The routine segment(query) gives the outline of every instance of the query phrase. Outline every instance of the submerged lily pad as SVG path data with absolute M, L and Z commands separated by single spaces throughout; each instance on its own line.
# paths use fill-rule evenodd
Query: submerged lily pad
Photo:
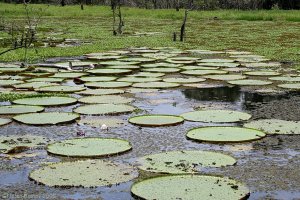
M 12 120 L 3 118 L 0 118 L 0 126 L 2 126 L 8 124 L 12 122 Z
M 51 144 L 47 145 L 47 151 L 52 154 L 61 156 L 76 157 L 89 157 L 93 158 L 96 157 L 109 156 L 129 151 L 132 147 L 128 141 L 114 138 L 77 138 L 65 140 Z
M 251 71 L 243 73 L 247 75 L 258 76 L 276 76 L 281 75 L 281 73 L 274 71 Z
M 190 75 L 202 75 L 217 74 L 225 74 L 229 73 L 227 71 L 219 70 L 185 70 L 187 71 L 182 71 L 181 74 Z
M 136 125 L 143 126 L 153 127 L 158 126 L 167 126 L 176 125 L 182 123 L 183 123 L 184 119 L 182 117 L 174 115 L 143 115 L 141 116 L 137 116 L 129 118 L 129 122 Z
M 34 113 L 18 115 L 12 118 L 17 121 L 25 124 L 38 125 L 52 125 L 62 123 L 72 122 L 80 117 L 81 116 L 75 113 L 57 112 L 50 112 L 48 113 Z
M 113 128 L 122 126 L 125 122 L 124 120 L 117 118 L 109 118 L 105 117 L 107 118 L 88 118 L 82 119 L 77 123 L 81 125 L 86 125 L 94 127 L 101 127 L 105 124 L 108 128 Z
M 269 85 L 273 83 L 269 81 L 257 80 L 250 79 L 246 79 L 244 80 L 238 80 L 228 81 L 228 83 L 234 85 L 249 86 L 258 86 Z
M 13 103 L 17 104 L 30 105 L 46 106 L 50 106 L 67 105 L 72 104 L 77 102 L 77 99 L 69 97 L 35 97 L 33 98 L 26 98 L 14 100 Z
M 90 90 L 80 91 L 82 92 L 78 92 L 75 94 L 84 95 L 107 95 L 118 94 L 122 94 L 126 91 L 119 89 L 88 89 Z
M 85 83 L 85 86 L 91 88 L 119 88 L 128 87 L 132 85 L 132 83 L 128 82 L 120 82 L 112 81 L 109 81 L 105 82 L 89 82 Z
M 232 179 L 225 177 L 220 177 L 204 175 L 174 175 L 170 176 L 162 176 L 151 178 L 137 182 L 132 186 L 131 191 L 134 195 L 140 198 L 145 199 L 157 199 L 161 200 L 180 199 L 188 200 L 203 199 L 212 199 L 233 200 L 246 199 L 250 194 L 249 189 L 243 184 Z
M 235 80 L 239 80 L 247 78 L 247 77 L 242 75 L 236 74 L 226 74 L 222 75 L 209 75 L 204 77 L 210 79 L 215 80 L 219 80 L 226 81 Z
M 163 79 L 164 82 L 177 83 L 196 83 L 205 81 L 207 79 L 201 78 L 193 78 L 191 77 L 187 78 L 183 78 L 179 77 L 177 78 L 167 78 Z
M 200 141 L 215 143 L 225 143 L 244 142 L 251 141 L 260 139 L 266 135 L 264 132 L 258 130 L 246 128 L 220 126 L 222 127 L 202 127 L 189 130 L 186 136 L 191 139 L 195 140 Z
M 82 103 L 95 104 L 124 104 L 129 103 L 133 100 L 132 99 L 116 95 L 103 95 L 101 96 L 92 96 L 80 98 L 78 101 Z
M 261 119 L 263 120 L 252 121 L 248 123 L 245 124 L 244 127 L 253 128 L 261 130 L 267 133 L 268 134 L 291 134 L 289 135 L 296 134 L 300 134 L 300 122 L 298 121 L 290 121 L 275 119 Z
M 132 72 L 132 70 L 128 69 L 110 69 L 107 68 L 103 69 L 93 69 L 88 71 L 89 73 L 94 74 L 127 74 Z
M 40 184 L 46 185 L 52 187 L 88 187 L 109 186 L 113 184 L 117 184 L 129 181 L 137 177 L 136 171 L 131 167 L 126 165 L 116 164 L 111 162 L 99 160 L 87 160 L 83 161 L 67 162 L 62 162 L 49 165 L 33 171 L 30 173 L 29 178 Z
M 50 140 L 44 137 L 35 135 L 17 135 L 13 136 L 0 136 L 0 153 L 18 153 L 21 151 L 23 151 L 33 147 L 41 147 L 46 145 Z
M 42 112 L 44 109 L 44 107 L 39 106 L 35 106 L 19 105 L 10 105 L 8 106 L 0 106 L 0 114 L 20 114 L 27 113 Z
M 198 173 L 202 168 L 211 167 L 222 167 L 230 165 L 235 165 L 236 161 L 233 157 L 223 154 L 214 152 L 204 151 L 170 151 L 172 152 L 167 152 L 149 155 L 143 157 L 137 160 L 139 164 L 138 168 L 142 170 L 147 171 L 159 173 L 170 173 L 174 174 L 185 173 Z
M 289 84 L 284 84 L 276 85 L 280 88 L 282 88 L 296 90 L 300 90 L 300 83 L 293 83 Z
M 229 110 L 199 110 L 201 111 L 196 111 L 185 113 L 181 115 L 184 119 L 189 121 L 204 122 L 224 123 L 228 122 L 236 122 L 248 120 L 251 118 L 251 115 L 247 113 L 237 111 Z
M 178 87 L 181 85 L 176 83 L 159 82 L 147 82 L 145 83 L 136 83 L 132 85 L 133 87 L 140 88 L 155 88 L 153 89 L 157 88 L 159 89 L 162 88 L 171 88 Z
M 52 86 L 42 87 L 35 89 L 36 91 L 41 92 L 62 92 L 69 93 L 82 91 L 86 89 L 87 88 L 76 86 L 65 86 L 59 85 L 61 86 Z
M 90 76 L 86 77 L 81 77 L 80 80 L 84 82 L 102 82 L 109 81 L 113 81 L 117 79 L 117 77 L 111 76 Z
M 133 112 L 136 108 L 132 106 L 128 105 L 118 104 L 94 104 L 96 105 L 91 105 L 81 106 L 75 109 L 74 108 L 74 112 L 87 115 L 113 115 L 129 113 Z

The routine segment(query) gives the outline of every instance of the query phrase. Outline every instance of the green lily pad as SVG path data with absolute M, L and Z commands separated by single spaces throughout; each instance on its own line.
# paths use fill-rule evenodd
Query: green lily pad
M 98 160 L 83 160 L 85 161 L 65 162 L 61 162 L 53 164 L 48 165 L 39 169 L 33 171 L 29 174 L 29 178 L 40 184 L 46 185 L 52 187 L 88 187 L 109 186 L 120 183 L 129 181 L 137 177 L 137 172 L 131 167 L 126 165 L 120 164 L 116 164 L 108 161 Z
M 168 58 L 167 60 L 166 58 L 166 62 L 172 63 L 175 64 L 192 64 L 196 62 L 196 60 L 173 60 L 172 58 Z
M 79 92 L 76 92 L 76 94 L 83 95 L 108 95 L 117 94 L 121 94 L 125 93 L 125 91 L 120 89 L 91 89 L 83 91 Z
M 173 57 L 179 54 L 175 53 L 170 53 L 160 52 L 158 53 L 143 53 L 142 55 L 143 57 L 152 58 L 158 60 L 164 60 L 168 58 Z
M 191 77 L 187 78 L 183 78 L 177 77 L 179 78 L 167 78 L 163 79 L 164 82 L 177 83 L 196 83 L 205 81 L 207 79 L 201 78 L 193 78 Z
M 114 55 L 89 55 L 87 58 L 87 59 L 92 60 L 112 60 L 121 58 L 124 56 Z
M 122 66 L 117 65 L 113 66 L 107 66 L 106 69 L 128 69 L 135 70 L 141 68 L 139 66 L 135 65 L 124 65 Z
M 152 58 L 138 57 L 127 57 L 129 58 L 124 58 L 118 59 L 118 61 L 133 62 L 152 62 L 156 60 L 157 59 Z
M 16 64 L 6 63 L 0 63 L 0 68 L 20 68 L 21 66 Z
M 235 60 L 239 62 L 246 63 L 254 63 L 267 61 L 271 60 L 266 58 L 260 57 L 250 57 L 248 58 L 236 58 Z
M 115 82 L 109 81 L 105 82 L 89 82 L 85 83 L 85 86 L 91 88 L 119 88 L 128 87 L 132 85 L 132 83 L 126 82 L 119 82 L 113 81 Z
M 136 83 L 132 85 L 133 87 L 140 88 L 152 88 L 156 89 L 165 88 L 171 88 L 178 87 L 181 85 L 176 83 L 159 82 L 147 82 L 145 83 Z
M 300 83 L 293 83 L 289 84 L 284 84 L 276 85 L 280 88 L 289 89 L 296 90 L 300 90 Z
M 131 75 L 128 75 L 128 77 L 154 77 L 158 78 L 156 77 L 161 77 L 165 75 L 165 73 L 158 73 L 144 72 L 139 72 L 139 73 Z
M 73 104 L 77 102 L 77 99 L 69 97 L 36 97 L 32 98 L 26 98 L 14 100 L 13 103 L 17 104 L 30 105 L 47 106 L 53 106 L 64 105 L 68 105 Z
M 273 83 L 269 81 L 257 80 L 250 79 L 246 79 L 244 80 L 238 80 L 228 81 L 228 83 L 234 85 L 249 86 L 258 86 L 269 85 Z
M 0 136 L 0 153 L 19 153 L 20 151 L 24 151 L 34 147 L 42 147 L 52 140 L 50 140 L 44 137 L 35 135 L 17 135 L 13 136 Z
M 187 71 L 182 71 L 181 74 L 190 75 L 203 75 L 218 74 L 225 74 L 229 73 L 227 71 L 219 70 L 185 70 Z
M 25 83 L 21 84 L 13 85 L 14 88 L 19 89 L 24 89 L 33 90 L 37 88 L 49 86 L 55 86 L 59 85 L 57 83 L 45 82 L 32 82 L 28 83 Z
M 209 83 L 211 84 L 203 83 L 191 83 L 189 84 L 184 84 L 182 85 L 186 87 L 199 88 L 217 88 L 224 87 L 224 85 L 222 84 L 213 84 Z
M 214 54 L 222 54 L 226 53 L 222 51 L 218 51 L 204 50 L 193 49 L 191 50 L 187 50 L 187 52 L 190 52 L 194 54 L 204 54 L 205 56 L 205 54 L 209 55 Z
M 42 72 L 28 72 L 26 73 L 21 73 L 20 75 L 24 76 L 28 77 L 26 76 L 31 77 L 46 77 L 54 75 L 54 73 Z
M 171 68 L 163 67 L 158 67 L 154 68 L 144 68 L 141 70 L 147 72 L 151 72 L 166 73 L 173 73 L 181 71 L 181 69 L 177 68 L 173 68 L 169 67 Z
M 157 92 L 160 90 L 158 89 L 151 89 L 137 88 L 130 88 L 126 90 L 126 92 L 131 93 L 150 93 Z
M 169 60 L 178 61 L 195 61 L 199 60 L 199 58 L 193 57 L 172 57 L 174 58 L 170 58 Z
M 250 195 L 250 191 L 245 185 L 234 180 L 230 179 L 226 177 L 220 177 L 204 175 L 174 175 L 170 176 L 163 176 L 151 178 L 137 182 L 132 186 L 131 191 L 134 195 L 142 199 L 155 199 L 159 200 L 182 199 L 186 200 L 205 199 L 214 199 L 231 200 L 246 199 Z
M 0 75 L 0 80 L 23 80 L 27 78 L 28 77 L 16 75 L 2 75 L 1 77 Z
M 198 62 L 203 63 L 231 63 L 235 62 L 235 60 L 229 59 L 203 59 Z
M 27 70 L 27 68 L 22 68 L 10 67 L 12 68 L 6 67 L 8 68 L 4 67 L 6 68 L 0 68 L 0 72 L 5 73 L 16 73 L 23 72 Z
M 0 118 L 0 126 L 2 126 L 8 124 L 12 122 L 12 120 L 3 118 Z
M 232 63 L 234 62 L 228 63 L 221 63 L 223 62 L 219 63 L 217 62 L 215 63 L 198 63 L 199 66 L 215 67 L 221 67 L 234 68 L 240 66 L 240 64 L 238 63 Z
M 234 127 L 228 127 L 223 126 L 219 127 L 202 127 L 189 130 L 186 136 L 190 139 L 207 142 L 216 143 L 227 143 L 244 142 L 256 140 L 261 139 L 261 138 L 266 136 L 267 135 L 263 132 L 258 130 L 246 128 Z
M 224 81 L 237 80 L 246 79 L 247 77 L 242 75 L 236 74 L 227 74 L 223 75 L 209 75 L 204 77 L 209 79 L 216 80 L 220 80 Z
M 160 78 L 152 77 L 122 77 L 124 78 L 120 78 L 116 81 L 125 82 L 137 83 L 150 82 L 154 82 L 161 81 L 161 79 Z
M 95 64 L 95 62 L 91 62 L 75 61 L 70 61 L 72 65 L 72 67 L 79 67 L 88 66 L 92 64 Z M 68 62 L 62 62 L 60 63 L 56 63 L 57 66 L 67 67 L 66 68 L 70 66 L 70 63 Z
M 251 71 L 243 73 L 247 75 L 258 76 L 276 76 L 281 75 L 281 73 L 274 71 Z
M 109 81 L 113 81 L 117 79 L 117 77 L 111 76 L 90 76 L 86 77 L 81 77 L 80 80 L 84 82 L 102 82 Z
M 132 99 L 116 95 L 104 95 L 100 96 L 91 96 L 80 98 L 78 101 L 82 103 L 95 104 L 124 104 L 132 102 Z
M 35 89 L 36 91 L 41 92 L 60 92 L 69 93 L 82 91 L 86 89 L 87 88 L 76 86 L 63 86 L 59 85 L 61 86 L 52 86 L 42 87 Z
M 88 157 L 93 158 L 97 157 L 110 156 L 117 154 L 126 152 L 132 149 L 131 145 L 128 141 L 114 138 L 76 138 L 74 139 L 70 139 L 57 142 L 47 145 L 47 152 L 55 155 L 73 157 Z
M 67 78 L 65 79 L 69 78 L 71 79 L 80 77 L 86 75 L 87 75 L 87 73 L 73 72 L 61 72 L 57 73 L 50 77 L 55 78 Z
M 170 151 L 172 152 L 167 152 L 149 155 L 143 157 L 138 159 L 138 164 L 139 162 L 138 168 L 142 170 L 147 171 L 158 173 L 169 173 L 173 174 L 188 173 L 198 173 L 202 168 L 211 167 L 224 167 L 229 165 L 233 165 L 237 162 L 233 157 L 223 154 L 214 152 L 204 151 Z
M 86 125 L 94 127 L 103 127 L 101 126 L 106 125 L 108 129 L 112 128 L 119 127 L 125 124 L 125 121 L 121 119 L 117 118 L 100 118 L 84 118 L 86 119 L 81 119 L 78 123 L 78 124 L 87 126 Z
M 131 51 L 134 53 L 156 53 L 160 50 L 146 49 L 136 49 Z
M 52 78 L 48 77 L 50 78 L 35 78 L 27 80 L 25 81 L 28 82 L 47 82 L 60 83 L 64 81 L 64 79 L 62 78 Z
M 18 115 L 12 118 L 17 121 L 25 124 L 36 125 L 53 125 L 63 123 L 72 122 L 79 118 L 80 117 L 79 115 L 75 113 L 57 112 L 51 112 L 47 113 L 34 113 Z
M 153 68 L 160 67 L 158 68 L 165 67 L 176 68 L 182 66 L 181 64 L 164 63 L 163 63 L 155 63 L 151 64 L 148 64 L 140 65 L 144 68 Z
M 101 68 L 103 69 L 96 69 L 88 70 L 89 73 L 94 74 L 105 74 L 103 75 L 108 74 L 127 74 L 132 72 L 132 70 L 128 69 L 112 69 L 104 68 L 106 69 Z
M 300 77 L 296 77 L 284 76 L 279 76 L 275 77 L 271 77 L 267 79 L 272 80 L 279 81 L 288 82 L 300 82 Z
M 20 114 L 27 113 L 42 112 L 44 109 L 44 107 L 39 106 L 35 106 L 19 105 L 10 105 L 8 106 L 0 106 L 0 114 Z
M 251 128 L 253 128 L 261 130 L 267 133 L 268 134 L 287 134 L 291 135 L 296 134 L 300 134 L 300 122 L 298 121 L 290 121 L 275 119 L 261 119 L 263 120 L 252 121 L 248 123 L 244 124 L 244 127 Z
M 182 68 L 180 69 L 187 70 L 216 70 L 220 68 L 221 67 L 216 67 L 202 66 L 184 66 L 179 68 Z
M 132 106 L 128 105 L 118 104 L 95 104 L 91 105 L 81 106 L 75 109 L 74 108 L 74 112 L 86 115 L 113 115 L 124 114 L 133 112 L 136 108 Z
M 105 62 L 100 62 L 101 65 L 120 65 L 118 66 L 127 65 L 137 65 L 141 63 L 139 62 L 135 62 L 131 61 L 133 62 L 118 61 L 107 61 Z
M 247 113 L 237 111 L 229 110 L 199 110 L 201 111 L 196 111 L 185 113 L 181 115 L 184 119 L 189 121 L 204 122 L 223 123 L 236 122 L 249 120 L 251 117 L 251 115 Z
M 5 87 L 14 85 L 24 83 L 23 81 L 19 80 L 0 80 L 0 86 L 5 86 Z
M 263 62 L 257 62 L 253 63 L 247 63 L 242 65 L 245 65 L 246 67 L 253 68 L 258 68 L 263 67 L 261 68 L 268 67 L 280 67 L 281 65 L 281 63 L 277 62 L 261 63 Z
M 176 125 L 182 123 L 183 123 L 184 119 L 182 117 L 174 115 L 140 115 L 142 116 L 137 116 L 129 118 L 129 122 L 136 125 L 149 127 L 162 126 L 167 126 Z

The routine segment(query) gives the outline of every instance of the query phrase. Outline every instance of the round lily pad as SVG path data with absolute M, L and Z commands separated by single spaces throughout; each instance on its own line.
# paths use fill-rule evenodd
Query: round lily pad
M 219 70 L 185 70 L 187 71 L 182 71 L 181 74 L 190 75 L 202 75 L 217 74 L 225 74 L 229 73 L 227 71 Z
M 175 64 L 192 64 L 196 62 L 196 60 L 174 60 L 170 58 L 166 59 L 166 63 L 167 62 Z
M 148 82 L 154 82 L 162 80 L 160 78 L 150 77 L 122 77 L 124 78 L 120 78 L 116 81 L 127 82 L 135 83 Z
M 155 88 L 153 89 L 158 88 L 171 88 L 178 87 L 181 85 L 176 83 L 159 82 L 147 82 L 145 83 L 136 83 L 132 85 L 133 87 L 140 88 Z
M 129 118 L 129 122 L 136 125 L 143 126 L 153 127 L 158 126 L 167 126 L 176 125 L 182 123 L 183 123 L 184 119 L 182 117 L 173 115 L 143 115 L 141 116 L 137 116 Z
M 42 112 L 44 109 L 44 107 L 39 106 L 35 106 L 19 105 L 10 105 L 8 106 L 0 106 L 0 114 L 20 114 L 27 113 Z
M 137 172 L 131 167 L 126 165 L 116 164 L 111 162 L 100 160 L 83 160 L 85 161 L 65 162 L 61 162 L 53 164 L 48 165 L 39 169 L 35 170 L 30 173 L 29 178 L 40 184 L 46 185 L 52 187 L 88 187 L 109 186 L 113 184 L 117 184 L 129 181 L 137 177 Z
M 114 66 L 113 64 L 112 66 L 108 66 L 105 68 L 110 69 L 126 69 L 135 70 L 141 68 L 139 66 L 135 65 L 121 65 L 123 66 L 116 65 Z
M 53 75 L 54 75 L 54 73 L 42 72 L 28 72 L 20 74 L 23 76 L 30 77 L 47 77 Z
M 132 99 L 116 95 L 103 95 L 101 96 L 91 96 L 80 98 L 78 101 L 82 103 L 95 104 L 124 104 L 129 103 L 133 100 Z
M 194 54 L 205 54 L 209 55 L 214 54 L 222 54 L 226 53 L 222 51 L 217 51 L 205 50 L 191 49 L 193 50 L 188 50 L 186 51 L 190 52 Z
M 94 60 L 112 60 L 122 58 L 122 56 L 116 55 L 88 55 L 87 59 Z
M 254 63 L 247 63 L 242 65 L 245 65 L 246 67 L 253 68 L 258 68 L 263 67 L 261 68 L 268 67 L 280 67 L 281 65 L 281 63 L 277 62 L 272 62 L 266 63 L 260 62 L 256 62 Z
M 113 81 L 117 79 L 117 77 L 111 76 L 90 76 L 86 77 L 81 77 L 80 80 L 84 82 L 102 82 L 109 81 Z
M 145 72 L 139 72 L 139 73 L 131 75 L 128 75 L 128 77 L 161 77 L 165 75 L 165 73 L 159 73 Z
M 199 60 L 199 58 L 193 57 L 184 57 L 180 56 L 182 57 L 176 57 L 170 58 L 170 60 L 177 61 L 195 61 Z
M 251 118 L 251 115 L 247 113 L 237 111 L 229 110 L 202 110 L 200 111 L 196 111 L 185 113 L 181 115 L 184 119 L 189 121 L 204 122 L 223 123 L 236 122 L 248 120 Z
M 106 81 L 108 82 L 89 82 L 85 83 L 85 86 L 91 88 L 119 88 L 128 87 L 132 85 L 132 83 L 126 82 Z
M 269 80 L 281 81 L 288 82 L 300 82 L 300 77 L 296 77 L 284 76 L 278 76 L 276 77 L 270 77 Z
M 203 59 L 198 62 L 203 63 L 231 63 L 235 62 L 235 60 L 229 59 Z
M 147 171 L 158 173 L 169 173 L 173 174 L 186 173 L 198 173 L 202 168 L 211 167 L 222 167 L 230 165 L 235 165 L 236 161 L 233 157 L 220 153 L 205 151 L 170 151 L 172 152 L 167 152 L 149 155 L 143 157 L 137 160 L 139 164 L 138 168 L 142 170 Z
M 179 68 L 182 68 L 180 69 L 187 70 L 216 70 L 220 68 L 221 67 L 216 67 L 202 66 L 184 66 Z
M 106 61 L 104 62 L 100 62 L 101 65 L 120 65 L 118 66 L 127 65 L 136 65 L 140 64 L 140 62 L 136 62 L 130 61 L 132 62 L 118 61 Z
M 258 86 L 269 85 L 273 83 L 269 81 L 257 80 L 250 79 L 246 79 L 244 80 L 238 80 L 228 81 L 228 83 L 234 85 L 249 86 Z
M 23 72 L 27 70 L 27 68 L 23 68 L 9 67 L 3 67 L 5 68 L 0 68 L 0 72 L 9 74 L 10 73 L 16 73 Z
M 251 128 L 253 128 L 261 130 L 267 133 L 268 134 L 291 134 L 289 135 L 296 134 L 300 134 L 300 122 L 298 121 L 290 121 L 275 119 L 261 119 L 263 120 L 252 121 L 248 123 L 244 124 L 244 127 Z
M 144 68 L 153 68 L 160 67 L 158 68 L 163 67 L 167 67 L 176 68 L 181 66 L 183 66 L 179 64 L 165 63 L 155 63 L 151 64 L 148 64 L 140 65 Z
M 0 118 L 0 126 L 2 126 L 8 124 L 12 122 L 12 120 L 3 118 Z
M 46 87 L 42 87 L 35 89 L 36 91 L 41 92 L 60 92 L 69 93 L 82 91 L 86 89 L 87 88 L 76 86 L 48 86 Z
M 138 57 L 127 57 L 129 58 L 124 58 L 118 59 L 118 61 L 133 62 L 152 62 L 156 60 L 157 59 L 152 58 Z
M 82 119 L 77 123 L 81 125 L 86 125 L 94 127 L 103 127 L 101 126 L 106 125 L 108 129 L 122 126 L 125 122 L 124 120 L 117 118 L 111 118 L 104 117 L 106 118 L 88 118 Z
M 87 73 L 73 72 L 58 72 L 60 73 L 56 73 L 52 76 L 50 77 L 55 78 L 72 78 L 70 79 L 74 78 L 77 78 L 82 76 L 87 75 Z
M 93 69 L 88 71 L 89 73 L 94 74 L 127 74 L 132 72 L 132 70 L 128 69 L 110 69 L 107 68 L 103 69 Z
M 7 86 L 5 87 L 14 85 L 24 83 L 23 81 L 19 80 L 0 80 L 0 86 Z
M 204 77 L 210 79 L 215 80 L 219 80 L 226 81 L 235 80 L 239 80 L 247 78 L 247 77 L 242 75 L 236 74 L 226 74 L 222 75 L 209 75 Z
M 71 62 L 72 67 L 79 67 L 88 66 L 92 64 L 95 64 L 95 62 L 91 62 L 77 61 L 72 61 L 68 62 L 66 62 L 56 63 L 57 66 L 67 67 L 66 68 L 70 66 L 70 63 Z
M 157 92 L 160 90 L 158 89 L 152 89 L 138 88 L 130 88 L 126 90 L 126 92 L 131 93 L 150 93 Z
M 193 78 L 191 77 L 187 78 L 183 78 L 177 77 L 179 78 L 167 78 L 163 79 L 164 82 L 177 83 L 196 83 L 205 81 L 207 79 L 201 78 Z
M 69 97 L 35 97 L 33 98 L 26 98 L 14 100 L 13 103 L 17 104 L 30 105 L 46 106 L 50 106 L 67 105 L 72 104 L 77 102 L 77 99 Z
M 52 125 L 62 123 L 72 122 L 80 117 L 79 115 L 75 113 L 55 112 L 51 112 L 47 113 L 34 113 L 18 115 L 12 118 L 17 121 L 25 124 L 38 125 Z
M 0 153 L 18 153 L 21 151 L 23 151 L 33 147 L 41 147 L 46 145 L 50 140 L 44 137 L 35 135 L 17 135 L 13 136 L 0 136 Z
M 48 153 L 61 156 L 76 157 L 88 157 L 92 158 L 96 157 L 109 156 L 129 151 L 132 147 L 128 141 L 114 138 L 76 138 L 74 139 L 70 139 L 57 142 L 48 145 L 47 148 Z
M 289 84 L 283 84 L 277 85 L 278 87 L 288 89 L 296 90 L 300 90 L 300 83 L 293 83 Z
M 91 105 L 81 106 L 75 109 L 74 108 L 74 112 L 87 115 L 115 115 L 129 113 L 133 112 L 136 108 L 132 106 L 128 105 L 118 104 L 94 104 L 96 105 Z
M 222 84 L 213 84 L 209 83 L 211 84 L 203 83 L 192 83 L 190 84 L 184 84 L 182 85 L 186 87 L 201 88 L 217 88 L 224 87 L 224 85 Z
M 227 143 L 244 142 L 256 140 L 260 139 L 266 135 L 264 132 L 258 130 L 246 128 L 220 126 L 222 127 L 202 127 L 189 130 L 186 136 L 190 139 L 207 142 L 216 143 Z
M 171 68 L 161 67 L 158 67 L 154 68 L 146 68 L 142 69 L 142 71 L 151 72 L 166 73 L 172 73 L 181 71 L 181 69 L 179 68 L 173 68 L 169 67 Z
M 218 63 L 198 63 L 199 66 L 214 67 L 221 67 L 234 68 L 240 66 L 240 64 L 238 63 L 232 63 L 234 62 L 228 63 L 220 63 L 216 62 Z
M 50 78 L 46 77 L 48 78 L 35 78 L 26 80 L 26 82 L 47 82 L 60 83 L 64 81 L 64 79 L 62 78 L 52 78 L 48 77 Z
M 173 175 L 171 176 L 161 176 L 147 179 L 136 183 L 132 185 L 131 191 L 134 195 L 142 199 L 157 199 L 161 200 L 180 199 L 188 200 L 203 199 L 214 199 L 231 200 L 246 199 L 250 194 L 249 189 L 243 184 L 232 179 L 225 177 L 220 177 L 204 175 Z
M 274 71 L 251 71 L 243 73 L 247 75 L 258 76 L 277 76 L 281 74 L 281 73 Z
M 80 91 L 82 92 L 78 92 L 75 94 L 84 95 L 107 95 L 118 94 L 122 94 L 126 91 L 119 89 L 88 89 L 90 90 Z
M 57 83 L 43 82 L 32 82 L 28 83 L 24 83 L 15 85 L 13 85 L 14 88 L 19 89 L 24 89 L 33 90 L 37 88 L 49 86 L 55 86 L 59 85 Z

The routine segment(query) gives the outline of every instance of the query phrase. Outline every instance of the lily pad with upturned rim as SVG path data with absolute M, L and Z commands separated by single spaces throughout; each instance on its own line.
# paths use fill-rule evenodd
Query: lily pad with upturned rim
M 14 100 L 13 103 L 17 104 L 28 105 L 46 106 L 51 106 L 68 105 L 73 104 L 77 102 L 77 99 L 70 97 L 35 97 L 33 98 L 26 98 Z
M 95 104 L 126 104 L 132 102 L 133 99 L 124 97 L 117 95 L 103 95 L 101 96 L 91 96 L 80 98 L 78 101 L 82 103 Z
M 281 73 L 274 71 L 251 71 L 243 73 L 247 75 L 258 76 L 276 76 L 281 75 Z
M 152 64 L 148 64 L 140 65 L 144 68 L 154 68 L 159 67 L 159 68 L 163 67 L 170 68 L 176 68 L 182 66 L 181 64 L 164 63 L 154 63 Z
M 203 142 L 216 143 L 230 143 L 245 142 L 257 140 L 262 138 L 266 136 L 264 132 L 254 129 L 235 127 L 223 126 L 219 126 L 221 127 L 204 127 L 196 128 L 189 130 L 186 136 L 190 139 Z
M 226 74 L 222 75 L 209 75 L 204 77 L 209 79 L 216 80 L 227 81 L 234 80 L 238 80 L 245 79 L 248 77 L 246 76 L 245 76 L 237 74 Z
M 277 85 L 277 87 L 287 89 L 296 90 L 300 90 L 300 83 L 292 83 L 288 84 L 283 84 Z
M 171 88 L 178 87 L 181 85 L 176 83 L 159 82 L 147 82 L 145 83 L 136 83 L 132 85 L 132 87 L 141 88 L 151 88 L 156 89 Z
M 59 85 L 57 83 L 43 82 L 28 82 L 30 83 L 25 83 L 14 85 L 13 86 L 14 88 L 19 89 L 24 89 L 33 90 L 37 88 L 49 86 L 55 86 Z
M 240 66 L 240 63 L 236 63 L 230 62 L 232 63 L 198 63 L 199 66 L 214 67 L 224 67 L 231 68 L 235 68 Z
M 74 108 L 74 112 L 81 114 L 88 115 L 113 115 L 124 114 L 133 112 L 136 108 L 132 106 L 128 105 L 118 104 L 93 104 L 91 105 L 81 106 L 75 109 Z
M 159 73 L 145 72 L 138 72 L 140 73 L 129 75 L 127 76 L 130 77 L 154 77 L 156 78 L 161 77 L 165 75 L 165 73 Z
M 78 78 L 82 76 L 88 75 L 86 74 L 88 73 L 73 72 L 57 72 L 59 73 L 55 73 L 52 77 L 51 75 L 51 78 L 64 78 L 68 79 L 69 77 L 69 79 Z
M 7 114 L 5 115 L 12 114 L 18 114 L 31 113 L 40 112 L 44 111 L 44 107 L 38 106 L 19 105 L 9 105 L 7 106 L 0 106 L 0 114 Z
M 125 93 L 125 91 L 120 89 L 90 89 L 88 90 L 83 91 L 79 92 L 76 92 L 76 94 L 83 95 L 106 95 L 121 94 Z
M 270 81 L 258 80 L 249 79 L 246 79 L 242 80 L 238 80 L 228 81 L 228 83 L 234 85 L 249 86 L 258 86 L 269 85 L 274 84 Z
M 10 86 L 10 87 L 17 84 L 21 84 L 25 82 L 24 81 L 18 80 L 0 80 L 0 86 L 6 86 L 4 87 Z
M 150 82 L 154 82 L 161 81 L 161 79 L 160 78 L 150 77 L 123 77 L 121 78 L 120 78 L 116 81 L 125 82 L 137 83 Z
M 136 116 L 129 118 L 129 122 L 135 125 L 150 127 L 167 126 L 176 125 L 182 123 L 183 123 L 184 119 L 182 117 L 174 115 L 142 115 L 140 116 Z
M 64 79 L 62 78 L 52 78 L 49 77 L 45 78 L 35 78 L 26 80 L 26 82 L 45 82 L 60 83 L 64 81 Z
M 161 67 L 158 67 L 154 68 L 144 68 L 141 70 L 147 72 L 151 72 L 166 73 L 173 73 L 181 71 L 181 69 L 179 68 L 173 68 L 169 67 L 171 68 Z
M 164 82 L 177 83 L 196 83 L 205 81 L 207 79 L 201 78 L 195 78 L 191 77 L 187 78 L 177 77 L 179 78 L 167 78 L 163 79 Z
M 0 119 L 0 126 L 2 126 L 10 123 L 13 121 L 11 119 L 1 118 Z
M 267 79 L 272 80 L 279 81 L 288 82 L 300 82 L 300 77 L 296 77 L 284 76 L 279 76 L 275 77 L 271 77 Z
M 190 75 L 198 76 L 201 75 L 219 74 L 225 74 L 229 73 L 227 71 L 219 70 L 188 70 L 180 72 L 181 74 Z
M 86 77 L 81 77 L 80 80 L 84 82 L 102 82 L 109 81 L 113 81 L 117 79 L 117 77 L 111 76 L 90 76 Z
M 104 62 L 100 62 L 101 65 L 137 65 L 141 63 L 139 62 L 135 62 L 131 61 L 133 62 L 118 61 L 108 61 Z
M 86 89 L 86 88 L 78 86 L 68 86 L 60 85 L 58 86 L 50 86 L 42 87 L 35 89 L 36 91 L 41 92 L 60 92 L 69 93 L 82 91 Z
M 197 62 L 204 63 L 231 63 L 235 62 L 235 60 L 229 59 L 203 59 Z
M 179 68 L 182 68 L 180 69 L 187 70 L 217 70 L 221 67 L 216 67 L 202 66 L 184 66 Z
M 110 74 L 127 74 L 132 72 L 132 70 L 128 69 L 116 69 L 102 68 L 100 69 L 96 69 L 88 70 L 89 73 L 94 74 L 105 74 L 103 75 Z
M 121 88 L 128 87 L 132 85 L 132 83 L 128 82 L 126 82 L 108 81 L 106 82 L 89 82 L 85 83 L 85 86 L 91 88 Z

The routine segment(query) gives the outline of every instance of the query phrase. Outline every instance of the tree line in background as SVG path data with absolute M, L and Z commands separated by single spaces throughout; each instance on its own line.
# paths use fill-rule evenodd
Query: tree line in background
M 256 9 L 270 9 L 274 8 L 285 9 L 300 9 L 300 0 L 120 0 L 122 5 L 150 9 L 174 9 L 178 10 L 182 8 L 186 8 L 198 10 L 228 9 L 239 9 L 243 10 Z M 92 5 L 90 4 L 99 5 L 107 5 L 111 6 L 115 0 L 32 0 L 29 2 L 34 3 L 61 4 L 62 6 L 66 5 L 75 4 L 81 4 Z M 23 3 L 23 0 L 0 0 L 0 2 L 13 3 Z

